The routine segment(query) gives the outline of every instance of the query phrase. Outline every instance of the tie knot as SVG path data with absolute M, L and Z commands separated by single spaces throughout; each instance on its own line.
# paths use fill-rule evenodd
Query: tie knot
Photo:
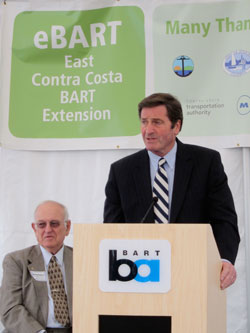
M 56 256 L 53 255 L 50 260 L 51 263 L 55 263 L 56 261 Z
M 159 167 L 163 166 L 166 162 L 165 158 L 160 158 L 162 159 L 159 159 L 158 163 Z

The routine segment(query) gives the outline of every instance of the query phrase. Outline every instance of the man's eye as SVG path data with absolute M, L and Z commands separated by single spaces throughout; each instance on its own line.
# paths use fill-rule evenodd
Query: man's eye
M 51 227 L 55 228 L 59 226 L 60 223 L 57 221 L 51 221 L 50 223 Z
M 38 228 L 45 228 L 46 227 L 46 223 L 37 223 Z

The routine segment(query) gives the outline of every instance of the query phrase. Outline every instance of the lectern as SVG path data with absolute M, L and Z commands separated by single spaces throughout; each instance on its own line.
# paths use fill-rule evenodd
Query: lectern
M 226 333 L 226 292 L 220 290 L 220 278 L 221 262 L 210 224 L 169 224 L 165 225 L 151 224 L 74 224 L 73 296 L 73 333 L 118 333 L 122 332 L 135 333 Z

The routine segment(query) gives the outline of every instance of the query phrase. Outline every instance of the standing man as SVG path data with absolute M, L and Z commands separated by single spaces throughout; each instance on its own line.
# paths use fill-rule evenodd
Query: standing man
M 63 244 L 65 237 L 69 234 L 71 225 L 66 207 L 59 203 L 54 201 L 46 201 L 37 206 L 34 215 L 36 221 L 31 224 L 39 244 L 22 250 L 7 254 L 3 262 L 3 278 L 0 293 L 0 315 L 2 322 L 6 329 L 4 332 L 19 333 L 34 333 L 53 332 L 72 333 L 72 327 L 72 248 L 68 247 Z
M 213 150 L 198 146 L 183 144 L 176 138 L 182 127 L 183 117 L 181 104 L 174 96 L 164 93 L 156 93 L 142 100 L 138 106 L 142 135 L 146 148 L 136 153 L 126 157 L 112 164 L 105 190 L 106 196 L 104 211 L 104 223 L 138 223 L 142 221 L 146 223 L 211 223 L 215 239 L 222 259 L 221 288 L 224 289 L 234 283 L 236 276 L 234 265 L 240 239 L 237 224 L 237 217 L 231 192 L 229 188 L 219 153 Z

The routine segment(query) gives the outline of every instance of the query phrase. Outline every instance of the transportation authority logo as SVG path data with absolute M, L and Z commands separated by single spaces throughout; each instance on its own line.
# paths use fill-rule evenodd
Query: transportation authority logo
M 102 291 L 111 292 L 132 292 L 155 293 L 161 293 L 169 291 L 170 287 L 171 273 L 171 248 L 170 243 L 166 240 L 127 240 L 105 239 L 100 242 L 99 251 L 99 286 Z

